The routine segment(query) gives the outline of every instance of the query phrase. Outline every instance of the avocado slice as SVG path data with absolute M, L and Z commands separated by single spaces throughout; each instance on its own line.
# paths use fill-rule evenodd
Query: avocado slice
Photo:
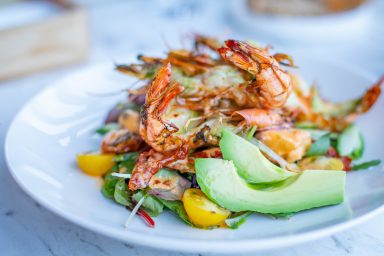
M 254 211 L 262 213 L 276 214 L 281 213 L 291 213 L 322 206 L 337 204 L 344 201 L 345 171 L 306 170 L 301 174 L 271 186 L 260 185 L 256 186 L 246 183 L 239 175 L 232 161 L 209 158 L 195 159 L 196 176 L 198 183 L 204 193 L 213 201 L 219 205 L 234 212 L 249 211 Z
M 248 141 L 226 129 L 222 129 L 222 136 L 220 142 L 220 147 L 224 160 L 232 160 L 237 168 L 239 175 L 248 182 L 256 184 L 261 183 L 272 183 L 281 181 L 286 179 L 289 177 L 297 175 L 297 173 L 285 170 L 277 166 L 268 160 L 261 152 L 258 147 Z

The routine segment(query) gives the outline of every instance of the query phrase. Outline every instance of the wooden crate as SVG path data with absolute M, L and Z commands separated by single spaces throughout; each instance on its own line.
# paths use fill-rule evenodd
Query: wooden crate
M 32 23 L 12 28 L 0 30 L 0 80 L 8 79 L 69 64 L 76 63 L 85 60 L 88 55 L 89 47 L 89 35 L 87 19 L 87 14 L 85 10 L 75 5 L 62 1 L 54 1 L 54 3 L 59 5 L 63 10 L 54 15 L 42 20 L 32 22 Z

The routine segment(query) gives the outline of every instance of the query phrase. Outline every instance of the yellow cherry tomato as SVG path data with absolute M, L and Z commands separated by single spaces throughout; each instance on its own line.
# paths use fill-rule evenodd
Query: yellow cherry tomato
M 202 228 L 206 228 L 214 226 L 224 226 L 224 220 L 227 219 L 230 214 L 230 211 L 222 208 L 208 199 L 203 193 L 200 189 L 191 188 L 185 191 L 182 199 L 184 207 L 191 222 L 197 226 Z
M 80 169 L 85 173 L 92 176 L 100 176 L 104 174 L 110 170 L 114 165 L 113 159 L 115 155 L 111 154 L 89 153 L 85 154 L 81 154 L 77 155 L 77 162 Z

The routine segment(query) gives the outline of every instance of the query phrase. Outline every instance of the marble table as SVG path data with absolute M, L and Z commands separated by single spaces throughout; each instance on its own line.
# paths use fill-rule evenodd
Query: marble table
M 243 29 L 237 28 L 238 24 L 230 18 L 230 11 L 223 1 L 211 1 L 206 3 L 202 0 L 174 1 L 99 1 L 83 0 L 82 3 L 89 9 L 91 25 L 91 54 L 89 62 L 82 64 L 14 80 L 0 83 L 0 145 L 4 144 L 7 129 L 12 119 L 26 101 L 56 79 L 82 66 L 105 61 L 122 61 L 131 53 L 155 51 L 164 47 L 164 41 L 172 46 L 179 41 L 180 34 L 184 34 L 191 30 L 219 34 L 231 28 L 233 37 L 250 38 L 254 36 Z M 0 151 L 0 255 L 26 255 L 35 256 L 50 255 L 54 256 L 69 255 L 115 255 L 157 255 L 161 256 L 170 255 L 210 255 L 208 254 L 193 254 L 161 251 L 125 243 L 91 232 L 73 224 L 47 210 L 33 200 L 22 191 L 9 174 L 4 157 L 3 146 Z M 263 252 L 248 254 L 256 255 L 384 255 L 384 213 L 367 222 L 349 230 L 312 242 L 292 247 Z M 340 44 L 329 44 L 325 47 L 302 46 L 300 50 L 313 54 L 329 54 L 330 58 L 336 58 L 356 64 L 363 64 L 364 68 L 377 75 L 384 71 L 382 46 L 384 41 L 384 34 L 380 24 L 384 24 L 384 19 L 381 14 L 384 9 L 383 1 L 377 4 L 375 26 L 370 27 L 369 35 L 363 40 Z M 279 42 L 274 42 L 283 47 L 291 47 Z

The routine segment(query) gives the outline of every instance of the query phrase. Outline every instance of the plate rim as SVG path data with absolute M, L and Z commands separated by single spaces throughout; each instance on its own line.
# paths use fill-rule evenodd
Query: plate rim
M 164 238 L 160 236 L 134 232 L 127 229 L 123 235 L 121 232 L 115 232 L 115 228 L 87 220 L 77 216 L 69 212 L 63 211 L 58 207 L 50 204 L 31 190 L 18 175 L 12 159 L 10 155 L 10 146 L 14 127 L 22 114 L 39 96 L 57 86 L 65 80 L 71 77 L 96 69 L 105 68 L 108 63 L 103 63 L 82 68 L 77 71 L 69 73 L 51 82 L 44 88 L 40 90 L 21 107 L 11 122 L 7 130 L 5 138 L 4 149 L 5 161 L 10 174 L 17 184 L 27 195 L 53 213 L 58 216 L 88 230 L 122 241 L 148 247 L 166 250 L 190 252 L 203 252 L 226 253 L 258 251 L 285 247 L 302 243 L 332 235 L 362 223 L 376 216 L 384 211 L 384 203 L 374 209 L 355 218 L 327 227 L 292 235 L 281 235 L 270 238 L 245 239 L 228 241 L 207 240 L 199 239 L 192 240 L 183 238 Z M 368 72 L 362 70 L 358 72 L 368 80 L 374 76 Z M 351 65 L 341 65 L 343 68 L 354 69 Z M 152 240 L 148 244 L 148 238 Z M 342 64 L 337 62 L 333 64 Z

